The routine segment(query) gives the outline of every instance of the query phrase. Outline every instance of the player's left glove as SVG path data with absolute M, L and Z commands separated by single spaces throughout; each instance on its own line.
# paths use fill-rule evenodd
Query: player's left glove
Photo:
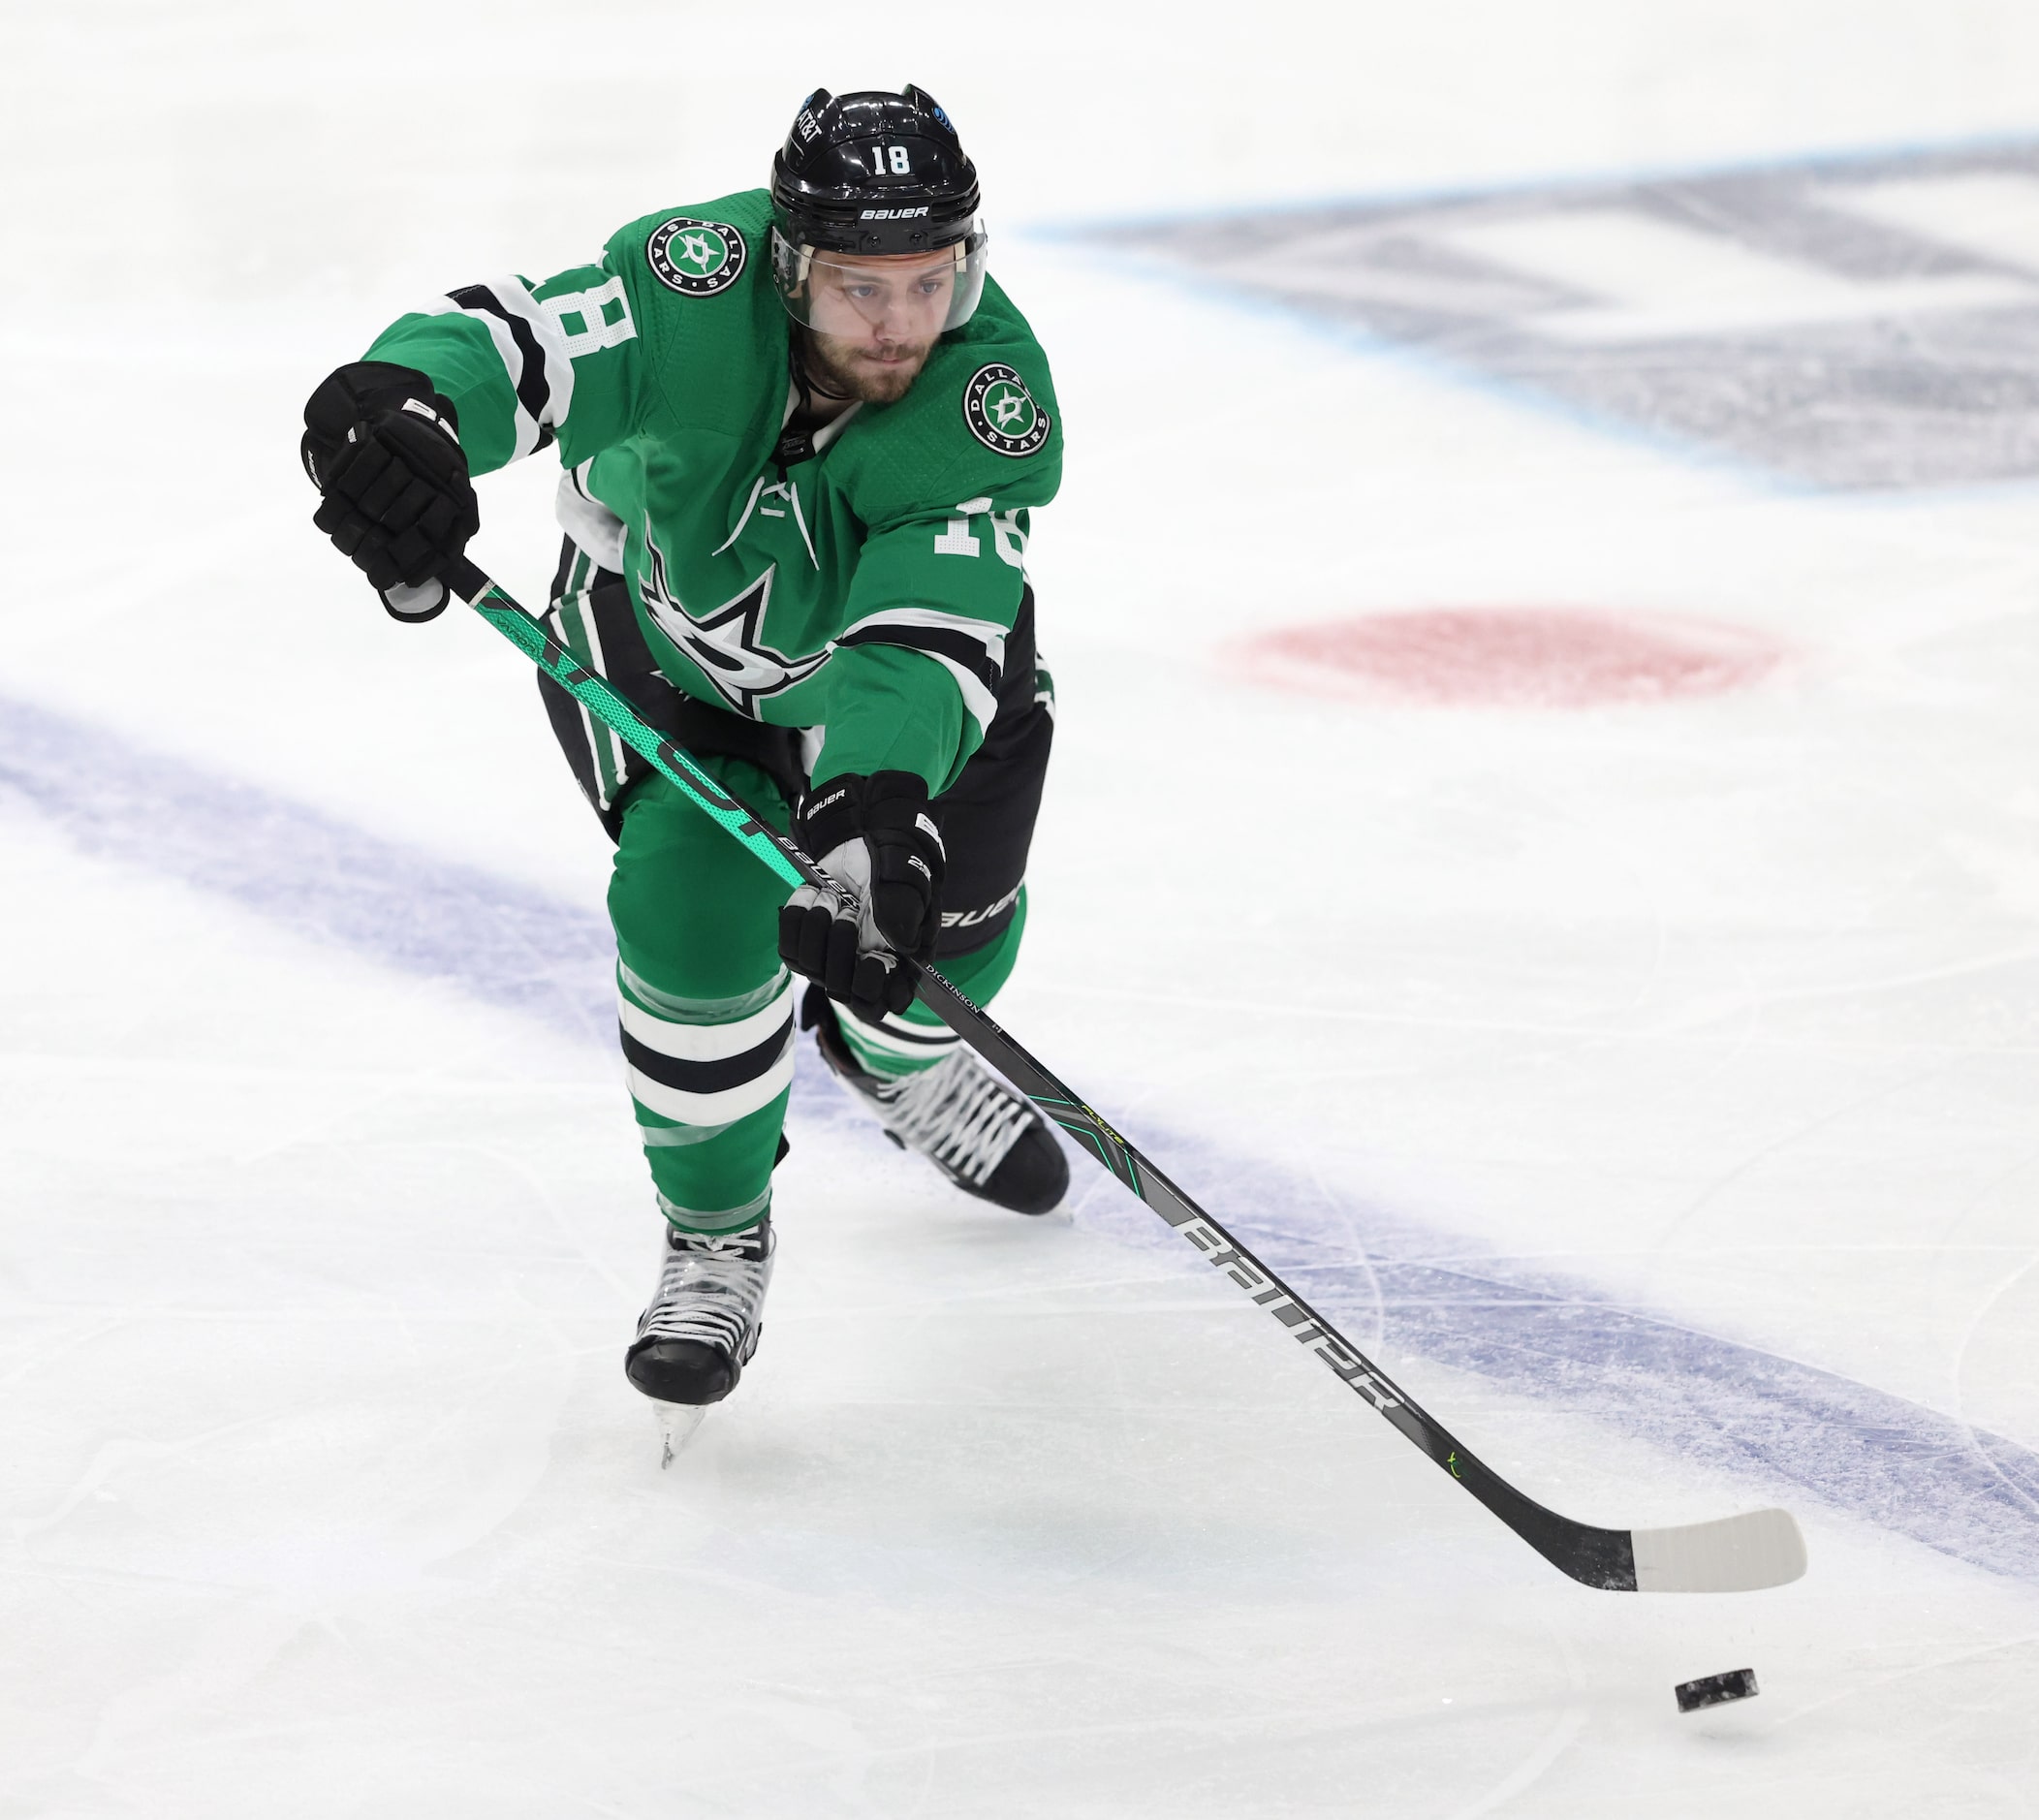
M 792 969 L 820 983 L 828 994 L 868 1017 L 903 1012 L 912 1002 L 920 965 L 931 960 L 939 927 L 945 853 L 923 778 L 912 772 L 890 770 L 863 777 L 845 773 L 810 788 L 795 819 L 793 836 L 841 889 L 800 887 L 780 911 L 780 955 Z

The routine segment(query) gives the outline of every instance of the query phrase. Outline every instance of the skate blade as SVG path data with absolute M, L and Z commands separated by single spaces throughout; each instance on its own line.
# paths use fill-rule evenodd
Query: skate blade
M 655 1412 L 661 1434 L 662 1451 L 660 1463 L 662 1470 L 670 1466 L 676 1456 L 684 1450 L 707 1413 L 708 1405 L 690 1405 L 659 1403 Z

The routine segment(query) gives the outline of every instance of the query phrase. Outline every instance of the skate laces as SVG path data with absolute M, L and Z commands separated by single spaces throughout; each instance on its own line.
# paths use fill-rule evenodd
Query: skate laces
M 884 1124 L 902 1141 L 972 1182 L 982 1184 L 991 1176 L 1032 1121 L 1027 1102 L 998 1081 L 968 1052 L 960 1050 L 926 1071 L 880 1085 L 874 1093 Z
M 770 1248 L 768 1223 L 728 1237 L 675 1233 L 665 1248 L 657 1293 L 640 1323 L 640 1336 L 699 1339 L 721 1345 L 734 1355 L 758 1314 L 769 1277 Z

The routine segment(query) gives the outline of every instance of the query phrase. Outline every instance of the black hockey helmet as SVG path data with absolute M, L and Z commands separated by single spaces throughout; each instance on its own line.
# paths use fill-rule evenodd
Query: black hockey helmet
M 860 91 L 840 96 L 817 88 L 802 105 L 772 165 L 773 267 L 780 294 L 797 319 L 806 322 L 811 262 L 838 265 L 847 258 L 887 258 L 955 249 L 954 294 L 945 329 L 959 327 L 974 310 L 982 289 L 986 237 L 976 219 L 981 196 L 977 173 L 945 110 L 925 91 L 909 83 L 902 92 Z
M 925 252 L 965 238 L 979 209 L 978 176 L 947 114 L 927 93 L 909 83 L 903 92 L 861 91 L 838 97 L 819 88 L 806 99 L 773 163 L 771 196 L 779 224 L 788 238 L 821 250 L 885 255 Z

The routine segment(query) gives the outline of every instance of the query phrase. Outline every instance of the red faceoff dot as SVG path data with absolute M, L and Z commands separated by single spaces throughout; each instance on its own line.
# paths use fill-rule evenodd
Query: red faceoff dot
M 1229 647 L 1254 681 L 1297 691 L 1353 699 L 1439 705 L 1557 708 L 1650 703 L 1720 694 L 1753 684 L 1775 670 L 1787 655 L 1784 644 L 1754 629 L 1718 621 L 1663 614 L 1561 607 L 1477 608 L 1467 607 L 1367 614 L 1342 621 L 1282 629 Z

